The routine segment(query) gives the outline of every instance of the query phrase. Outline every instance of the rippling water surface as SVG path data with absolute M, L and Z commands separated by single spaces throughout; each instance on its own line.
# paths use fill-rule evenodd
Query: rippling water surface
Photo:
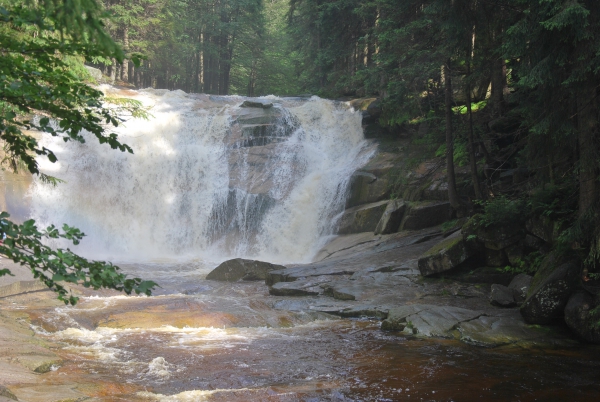
M 594 400 L 598 391 L 600 367 L 600 354 L 598 348 L 580 347 L 565 349 L 480 348 L 449 340 L 427 340 L 404 337 L 381 331 L 377 321 L 339 319 L 319 312 L 278 310 L 280 298 L 269 296 L 263 283 L 225 284 L 201 280 L 207 269 L 197 262 L 188 264 L 159 263 L 127 266 L 130 271 L 142 270 L 157 280 L 165 279 L 161 297 L 96 296 L 84 298 L 76 307 L 62 307 L 48 311 L 39 311 L 34 321 L 38 334 L 65 346 L 60 352 L 67 363 L 48 375 L 46 382 L 94 381 L 99 389 L 87 391 L 98 400 L 231 401 L 291 401 L 510 400 Z M 188 295 L 175 290 L 178 284 Z

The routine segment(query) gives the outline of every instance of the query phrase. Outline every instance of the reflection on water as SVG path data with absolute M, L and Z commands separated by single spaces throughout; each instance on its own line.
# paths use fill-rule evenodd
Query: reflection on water
M 592 400 L 597 393 L 600 369 L 600 350 L 592 347 L 564 350 L 503 348 L 487 349 L 465 345 L 455 341 L 412 339 L 380 331 L 379 322 L 368 320 L 344 320 L 318 313 L 285 311 L 274 308 L 279 298 L 269 296 L 263 283 L 223 284 L 199 279 L 205 274 L 203 267 L 195 272 L 192 265 L 156 264 L 136 268 L 156 276 L 151 279 L 167 278 L 170 272 L 185 282 L 193 282 L 197 290 L 156 297 L 85 297 L 76 308 L 63 307 L 33 314 L 37 334 L 63 343 L 62 354 L 67 363 L 55 371 L 45 374 L 47 383 L 56 383 L 70 379 L 92 380 L 102 386 L 86 392 L 96 400 L 233 401 L 382 401 L 415 400 L 456 401 L 467 400 Z M 174 289 L 176 280 L 164 287 Z

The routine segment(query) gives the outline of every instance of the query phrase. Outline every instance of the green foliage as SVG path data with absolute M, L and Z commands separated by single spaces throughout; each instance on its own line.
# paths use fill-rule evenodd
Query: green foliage
M 527 208 L 532 215 L 550 217 L 554 219 L 570 215 L 577 209 L 573 202 L 576 200 L 574 196 L 575 190 L 572 185 L 561 186 L 553 185 L 547 185 L 532 192 L 527 199 Z
M 516 261 L 515 264 L 507 266 L 503 268 L 498 268 L 498 271 L 506 273 L 517 274 L 523 273 L 532 275 L 535 274 L 540 267 L 544 259 L 544 255 L 537 251 L 529 254 L 523 258 Z
M 82 232 L 65 224 L 62 231 L 52 225 L 44 230 L 40 231 L 33 220 L 27 220 L 20 226 L 8 220 L 9 214 L 3 211 L 0 215 L 0 235 L 7 235 L 0 245 L 0 253 L 15 262 L 29 267 L 34 277 L 40 280 L 50 289 L 58 294 L 58 298 L 66 304 L 76 304 L 78 298 L 72 295 L 61 283 L 72 283 L 95 289 L 106 288 L 131 293 L 150 295 L 156 283 L 149 281 L 144 281 L 139 278 L 128 278 L 115 266 L 109 262 L 99 261 L 89 261 L 73 253 L 68 249 L 52 249 L 44 244 L 43 240 L 63 238 L 72 241 L 76 246 L 84 236 Z M 0 276 L 11 273 L 7 270 L 3 270 Z
M 467 165 L 469 162 L 468 148 L 468 144 L 464 141 L 458 141 L 454 143 L 453 151 L 454 163 L 461 167 Z M 445 157 L 446 153 L 446 144 L 441 144 L 435 153 L 435 157 Z
M 524 205 L 522 200 L 512 200 L 502 195 L 485 202 L 479 202 L 483 207 L 483 212 L 479 220 L 479 224 L 488 227 L 492 225 L 519 222 L 523 220 L 525 216 Z
M 120 142 L 115 133 L 107 132 L 107 125 L 117 126 L 128 115 L 141 117 L 146 113 L 141 104 L 132 100 L 113 99 L 106 102 L 101 92 L 83 81 L 89 78 L 82 70 L 81 61 L 101 57 L 122 60 L 123 55 L 120 49 L 105 32 L 100 7 L 92 0 L 47 0 L 37 3 L 0 5 L 0 47 L 2 54 L 0 61 L 0 137 L 4 152 L 1 165 L 14 171 L 25 168 L 31 173 L 39 176 L 42 181 L 56 186 L 61 180 L 40 172 L 36 157 L 45 156 L 53 163 L 58 159 L 53 151 L 39 145 L 38 139 L 28 132 L 34 130 L 42 134 L 61 137 L 65 141 L 84 142 L 89 133 L 99 141 L 121 151 L 133 152 L 130 147 Z M 65 303 L 75 304 L 77 300 L 60 282 L 74 283 L 95 289 L 109 288 L 121 291 L 149 294 L 156 284 L 136 278 L 129 279 L 110 263 L 101 261 L 89 261 L 65 249 L 53 249 L 44 244 L 45 240 L 63 238 L 78 244 L 84 235 L 78 229 L 63 225 L 63 232 L 52 226 L 40 231 L 32 219 L 20 224 L 11 222 L 7 213 L 3 211 L 0 215 L 0 235 L 7 235 L 0 247 L 0 254 L 31 269 L 32 273 L 58 295 Z M 2 269 L 0 275 L 10 274 L 10 270 Z
M 442 224 L 441 226 L 441 230 L 444 232 L 445 232 L 453 228 L 457 225 L 458 221 L 459 220 L 455 219 L 453 220 L 447 221 Z

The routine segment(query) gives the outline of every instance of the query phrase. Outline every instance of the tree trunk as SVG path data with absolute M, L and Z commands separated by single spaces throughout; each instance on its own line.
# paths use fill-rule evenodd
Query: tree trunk
M 474 143 L 473 120 L 472 114 L 471 83 L 470 84 L 472 50 L 470 48 L 467 57 L 467 75 L 466 82 L 467 80 L 466 96 L 469 127 L 468 128 L 468 141 L 471 176 L 476 199 L 483 199 L 478 176 Z
M 121 77 L 122 81 L 127 82 L 129 82 L 129 64 L 128 60 L 125 58 L 123 59 L 122 68 L 122 73 Z M 128 28 L 129 27 L 124 27 L 123 30 L 123 49 L 125 53 L 127 53 L 129 49 Z
M 453 141 L 452 118 L 452 92 L 451 73 L 449 68 L 450 60 L 448 60 L 446 65 L 444 65 L 443 70 L 445 85 L 445 107 L 446 129 L 446 155 L 447 171 L 448 193 L 449 201 L 453 209 L 457 210 L 460 206 L 460 204 L 456 188 L 453 155 Z
M 590 208 L 596 206 L 598 202 L 598 180 L 599 176 L 598 161 L 599 154 L 598 143 L 599 128 L 598 117 L 598 113 L 599 107 L 597 95 L 597 84 L 596 80 L 589 80 L 584 88 L 578 93 L 577 102 L 578 116 L 577 120 L 578 126 L 579 164 L 579 217 L 583 216 Z
M 493 117 L 499 117 L 503 115 L 504 107 L 504 96 L 505 82 L 503 60 L 501 59 L 496 59 L 492 61 L 491 81 L 491 85 L 492 83 L 490 102 L 492 105 L 492 111 Z
M 112 60 L 112 64 L 110 68 L 110 80 L 111 84 L 115 84 L 117 65 L 116 60 L 114 57 Z

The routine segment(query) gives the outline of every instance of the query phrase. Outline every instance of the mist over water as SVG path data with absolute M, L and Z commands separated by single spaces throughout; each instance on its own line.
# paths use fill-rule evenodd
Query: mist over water
M 187 94 L 183 91 L 149 90 L 128 91 L 124 96 L 133 97 L 152 109 L 150 120 L 130 119 L 117 129 L 120 140 L 133 148 L 134 154 L 122 153 L 100 144 L 91 136 L 85 144 L 45 138 L 42 145 L 54 150 L 59 160 L 55 165 L 41 159 L 40 164 L 44 172 L 66 181 L 55 188 L 35 181 L 30 191 L 32 217 L 42 225 L 66 223 L 81 229 L 88 236 L 74 250 L 88 257 L 132 261 L 191 258 L 216 261 L 237 257 L 255 258 L 276 262 L 308 262 L 335 230 L 336 217 L 343 209 L 351 173 L 368 161 L 373 151 L 363 136 L 360 113 L 341 103 L 316 98 L 302 99 L 267 97 L 258 100 L 274 105 L 268 109 L 240 107 L 245 98 Z

